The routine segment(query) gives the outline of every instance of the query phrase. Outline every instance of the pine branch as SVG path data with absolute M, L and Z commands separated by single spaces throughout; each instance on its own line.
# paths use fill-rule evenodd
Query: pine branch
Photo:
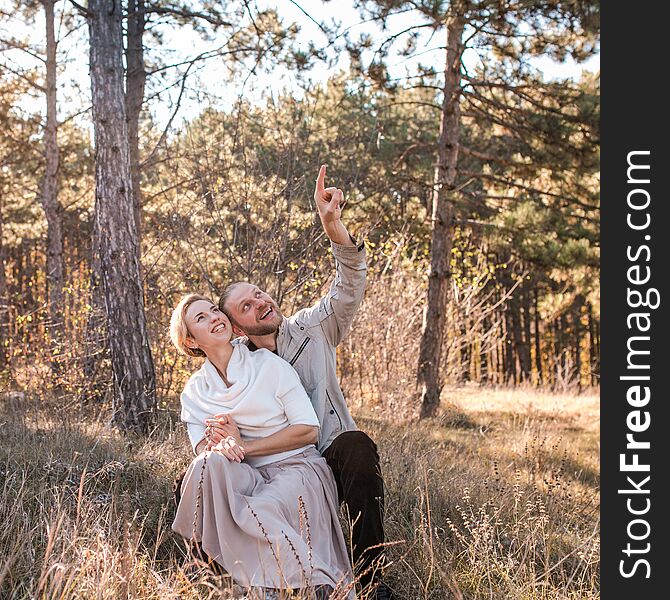
M 93 16 L 90 10 L 87 8 L 83 6 L 74 0 L 69 0 L 72 5 L 79 11 L 81 15 L 88 19 L 92 17 Z
M 23 52 L 27 54 L 33 58 L 43 63 L 46 63 L 46 59 L 40 55 L 28 48 L 28 46 L 13 38 L 8 39 L 1 41 L 0 51 L 13 50 L 18 50 Z
M 546 191 L 502 178 L 494 175 L 479 172 L 465 171 L 462 170 L 458 172 L 462 175 L 489 180 L 536 194 L 549 197 L 568 202 L 590 211 L 597 210 L 597 206 L 587 204 L 573 197 Z
M 147 14 L 154 14 L 171 16 L 175 16 L 187 19 L 198 19 L 203 20 L 217 27 L 231 27 L 233 23 L 221 19 L 213 15 L 201 12 L 182 9 L 179 9 L 175 7 L 152 6 L 132 13 L 138 15 Z
M 37 90 L 44 93 L 46 92 L 46 88 L 35 81 L 26 75 L 26 74 L 11 67 L 6 64 L 2 64 L 2 68 L 20 79 L 26 82 L 28 85 Z

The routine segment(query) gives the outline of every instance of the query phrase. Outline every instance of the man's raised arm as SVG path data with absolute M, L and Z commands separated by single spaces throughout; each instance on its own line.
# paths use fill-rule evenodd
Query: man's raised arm
M 363 242 L 357 245 L 341 221 L 341 209 L 344 200 L 342 190 L 335 187 L 325 188 L 326 165 L 322 165 L 317 178 L 314 197 L 320 219 L 326 234 L 330 240 L 333 254 L 336 264 L 336 273 L 328 292 L 316 305 L 299 313 L 295 317 L 313 322 L 318 321 L 330 343 L 336 346 L 347 334 L 363 297 L 366 279 L 366 257 Z

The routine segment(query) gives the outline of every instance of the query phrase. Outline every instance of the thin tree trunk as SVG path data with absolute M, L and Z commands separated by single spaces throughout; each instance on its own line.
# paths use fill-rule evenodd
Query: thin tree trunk
M 574 343 L 575 365 L 576 373 L 575 375 L 578 388 L 578 392 L 582 390 L 581 371 L 582 360 L 581 359 L 581 340 L 582 334 L 581 313 L 584 300 L 580 295 L 576 297 L 573 312 L 574 338 L 573 336 Z
M 502 385 L 508 383 L 507 377 L 508 369 L 507 365 L 508 361 L 508 353 L 509 341 L 507 337 L 507 311 L 506 309 L 501 318 L 501 344 L 500 353 L 499 380 Z
M 544 381 L 541 344 L 541 336 L 538 303 L 538 291 L 536 287 L 534 290 L 534 324 L 535 346 L 535 353 L 536 367 L 538 375 L 538 384 L 542 385 Z
M 528 373 L 529 362 L 525 352 L 527 349 L 524 343 L 521 319 L 521 301 L 519 297 L 521 290 L 519 289 L 511 297 L 509 303 L 509 324 L 511 329 L 513 353 L 516 358 L 514 361 L 514 382 L 519 383 L 526 380 Z M 511 288 L 513 284 L 510 278 L 505 284 Z
M 99 244 L 101 273 L 105 300 L 110 351 L 114 376 L 113 423 L 122 430 L 147 431 L 152 422 L 155 408 L 155 373 L 147 333 L 142 283 L 140 275 L 138 234 L 135 221 L 123 84 L 123 49 L 121 4 L 112 0 L 89 0 L 88 12 L 93 115 L 96 155 L 96 189 L 95 212 L 100 240 Z
M 564 313 L 562 313 L 557 321 L 557 344 L 559 360 L 558 363 L 558 382 L 564 387 L 567 383 L 569 378 L 567 372 L 568 368 L 566 347 L 567 325 L 567 321 Z
M 530 382 L 532 378 L 532 368 L 531 351 L 532 343 L 531 328 L 530 291 L 528 286 L 524 286 L 522 293 L 522 298 L 521 303 L 523 311 L 523 330 L 524 334 L 523 345 L 523 360 L 522 369 L 525 373 L 525 380 Z
M 557 389 L 561 370 L 560 361 L 560 352 L 558 342 L 558 319 L 555 319 L 548 325 L 551 332 L 551 359 L 555 367 L 548 372 L 553 378 L 551 385 L 553 389 Z
M 57 47 L 54 30 L 54 8 L 55 0 L 42 0 L 45 13 L 46 34 L 46 124 L 44 135 L 45 172 L 42 182 L 40 200 L 47 222 L 47 241 L 46 274 L 49 320 L 48 330 L 51 349 L 51 366 L 55 382 L 58 383 L 62 367 L 59 358 L 62 350 L 63 336 L 63 311 L 64 307 L 63 296 L 65 270 L 63 255 L 62 209 L 58 196 L 59 151 L 57 141 L 57 66 L 56 57 Z
M 592 306 L 589 301 L 587 304 L 588 325 L 589 341 L 589 363 L 590 383 L 591 387 L 597 384 L 596 369 L 596 355 L 595 325 Z
M 517 357 L 514 328 L 514 320 L 513 315 L 514 307 L 511 303 L 506 313 L 506 384 L 516 384 L 518 372 L 517 363 Z
M 446 325 L 446 304 L 451 277 L 450 262 L 453 239 L 453 205 L 449 197 L 453 190 L 456 177 L 459 146 L 461 66 L 462 42 L 464 19 L 462 14 L 454 14 L 448 24 L 444 92 L 438 148 L 438 160 L 435 171 L 432 205 L 431 240 L 431 261 L 428 279 L 428 290 L 422 325 L 417 382 L 421 389 L 420 418 L 436 415 L 444 380 L 441 371 L 443 342 Z
M 520 383 L 526 380 L 527 371 L 526 366 L 525 346 L 523 336 L 521 318 L 521 303 L 519 298 L 514 296 L 511 300 L 511 315 L 514 351 L 516 358 L 515 382 Z
M 485 383 L 490 383 L 490 365 L 489 358 L 491 354 L 491 351 L 485 351 L 484 344 L 480 343 L 479 351 L 480 371 L 478 381 L 479 384 Z M 490 327 L 490 321 L 488 317 L 484 317 L 482 324 L 482 332 L 487 332 Z
M 87 401 L 98 401 L 103 399 L 105 385 L 100 382 L 100 371 L 105 355 L 109 348 L 107 326 L 105 315 L 105 302 L 102 281 L 100 258 L 100 234 L 98 230 L 98 219 L 94 218 L 91 241 L 89 288 L 90 307 L 87 318 L 85 337 L 85 357 L 83 366 L 84 378 L 84 388 L 82 392 L 83 399 Z
M 141 240 L 141 207 L 142 203 L 140 159 L 139 150 L 139 119 L 144 97 L 146 77 L 143 49 L 143 35 L 145 27 L 145 21 L 144 0 L 128 0 L 126 59 L 127 66 L 125 99 L 128 130 L 128 138 L 130 149 L 130 164 L 132 183 L 134 216 L 139 239 Z
M 4 206 L 3 198 L 0 196 L 0 372 L 4 372 L 10 365 L 8 348 L 10 340 L 9 298 L 6 275 L 6 249 L 3 240 L 3 228 Z
M 467 317 L 463 314 L 463 322 L 461 327 L 460 334 L 462 341 L 460 342 L 459 361 L 458 369 L 460 381 L 462 383 L 468 383 L 471 379 L 471 375 L 470 371 L 471 365 L 471 349 L 468 337 Z
M 20 247 L 14 249 L 12 253 L 12 259 L 13 257 L 11 272 L 12 279 L 17 293 L 15 295 L 15 302 L 17 309 L 21 312 L 23 312 L 25 302 L 25 298 L 22 294 L 21 278 L 22 270 L 21 269 L 25 254 L 23 253 L 24 244 L 22 240 Z
M 600 326 L 600 319 L 594 319 L 593 329 L 595 334 L 596 352 L 596 363 L 595 365 L 596 377 L 599 383 L 600 381 Z

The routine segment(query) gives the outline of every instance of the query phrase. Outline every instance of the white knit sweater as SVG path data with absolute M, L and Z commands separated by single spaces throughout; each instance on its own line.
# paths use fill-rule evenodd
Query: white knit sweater
M 226 376 L 231 385 L 227 386 L 212 363 L 206 359 L 202 367 L 190 377 L 181 395 L 181 419 L 187 424 L 188 432 L 193 448 L 203 439 L 205 428 L 204 420 L 216 414 L 227 413 L 235 420 L 244 441 L 266 437 L 279 431 L 290 425 L 301 424 L 319 426 L 318 418 L 296 372 L 290 364 L 268 350 L 262 349 L 252 352 L 243 344 L 236 344 L 227 369 Z M 311 446 L 305 446 L 290 451 L 264 456 L 245 458 L 246 462 L 257 467 L 298 454 Z

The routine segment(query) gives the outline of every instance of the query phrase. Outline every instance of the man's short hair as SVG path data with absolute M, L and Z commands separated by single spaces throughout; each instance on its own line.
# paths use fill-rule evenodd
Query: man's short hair
M 230 310 L 225 307 L 226 303 L 232 293 L 238 285 L 248 282 L 242 281 L 238 281 L 228 285 L 224 290 L 219 299 L 218 304 L 219 310 L 225 313 L 231 322 L 231 323 L 236 324 Z

